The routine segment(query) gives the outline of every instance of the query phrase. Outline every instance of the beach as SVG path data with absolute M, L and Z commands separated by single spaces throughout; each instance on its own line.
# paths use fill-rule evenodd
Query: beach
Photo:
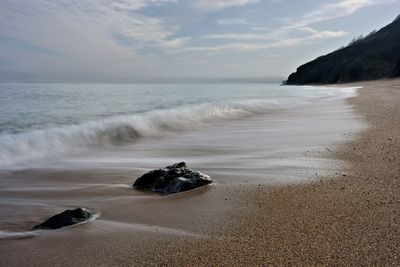
M 104 168 L 82 168 L 77 171 L 66 171 L 66 167 L 77 166 L 73 159 L 61 168 L 44 168 L 15 171 L 3 174 L 6 190 L 1 191 L 2 229 L 24 235 L 0 239 L 0 266 L 47 265 L 79 266 L 100 265 L 269 265 L 397 265 L 399 253 L 399 210 L 400 200 L 398 139 L 399 127 L 400 80 L 391 80 L 344 85 L 352 88 L 362 86 L 356 97 L 332 99 L 272 116 L 251 116 L 244 121 L 224 123 L 218 120 L 202 131 L 186 131 L 177 137 L 169 136 L 156 141 L 152 139 L 135 144 L 135 153 L 157 160 L 157 164 L 171 164 L 167 160 L 182 159 L 194 162 L 194 168 L 211 175 L 215 180 L 215 184 L 195 191 L 169 196 L 160 196 L 132 191 L 131 182 L 153 166 L 145 157 L 122 163 L 112 168 L 106 164 Z M 99 219 L 68 229 L 35 233 L 23 231 L 63 207 L 78 206 L 88 207 L 98 212 Z M 94 166 L 91 158 L 82 156 L 77 159 L 80 165 Z M 209 146 L 194 146 L 192 140 L 197 140 Z M 232 132 L 238 132 L 238 139 L 229 140 Z M 247 145 L 236 146 L 245 136 Z M 110 152 L 98 151 L 106 160 Z M 133 154 L 127 148 L 120 156 Z M 140 167 L 126 167 L 133 164 Z
M 396 266 L 399 262 L 400 230 L 399 223 L 400 189 L 399 170 L 400 166 L 399 145 L 400 116 L 399 112 L 400 94 L 400 80 L 356 83 L 364 88 L 359 90 L 359 96 L 349 100 L 359 114 L 364 117 L 369 127 L 357 135 L 355 139 L 338 146 L 333 151 L 331 156 L 349 162 L 349 168 L 328 179 L 305 185 L 287 186 L 270 188 L 266 187 L 251 189 L 244 194 L 247 204 L 245 214 L 235 214 L 235 227 L 230 228 L 219 240 L 212 240 L 176 243 L 163 246 L 161 253 L 147 255 L 143 258 L 146 263 L 173 265 L 281 265 L 376 266 Z

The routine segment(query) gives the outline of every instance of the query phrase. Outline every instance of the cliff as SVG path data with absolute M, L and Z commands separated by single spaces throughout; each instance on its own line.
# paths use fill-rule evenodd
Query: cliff
M 378 31 L 370 34 L 366 37 L 353 42 L 346 47 L 342 48 L 331 53 L 316 59 L 299 67 L 296 72 L 291 74 L 285 83 L 291 85 L 318 84 L 340 83 L 387 78 L 392 78 L 400 76 L 400 15 L 395 21 Z

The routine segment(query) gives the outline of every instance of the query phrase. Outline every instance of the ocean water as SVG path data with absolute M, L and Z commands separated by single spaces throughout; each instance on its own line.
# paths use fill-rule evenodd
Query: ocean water
M 102 154 L 112 151 L 115 157 L 119 151 L 152 150 L 148 147 L 140 149 L 140 144 L 149 140 L 160 140 L 168 136 L 185 136 L 185 132 L 203 131 L 201 136 L 208 135 L 203 129 L 212 129 L 223 123 L 227 124 L 249 121 L 255 118 L 266 116 L 272 121 L 282 114 L 336 99 L 344 99 L 355 94 L 355 88 L 337 88 L 280 86 L 276 84 L 253 83 L 219 84 L 76 84 L 0 83 L 0 169 L 13 169 L 51 165 L 54 159 L 61 161 L 73 160 L 74 157 L 100 149 Z M 197 137 L 193 137 L 192 143 L 209 142 Z M 86 157 L 86 162 L 93 161 L 94 153 L 91 160 Z M 146 161 L 144 153 L 139 157 Z M 221 142 L 227 138 L 222 136 Z M 236 130 L 241 128 L 237 125 Z
M 54 237 L 65 248 L 81 242 L 74 239 L 93 240 L 114 237 L 117 232 L 127 236 L 143 233 L 162 235 L 197 235 L 205 229 L 213 229 L 224 222 L 222 218 L 238 205 L 234 197 L 244 185 L 270 185 L 307 182 L 322 179 L 345 169 L 342 164 L 330 156 L 336 145 L 353 136 L 360 128 L 360 120 L 346 100 L 357 93 L 357 88 L 296 87 L 257 83 L 246 84 L 47 84 L 0 83 L 0 238 L 12 243 L 25 238 L 39 242 L 33 247 L 43 247 L 50 233 L 32 233 L 29 229 L 50 216 L 69 208 L 84 207 L 96 212 L 100 217 L 85 227 L 75 227 L 54 233 Z M 211 186 L 167 197 L 143 193 L 132 188 L 134 180 L 149 170 L 164 167 L 184 160 L 191 168 L 210 175 L 214 182 Z

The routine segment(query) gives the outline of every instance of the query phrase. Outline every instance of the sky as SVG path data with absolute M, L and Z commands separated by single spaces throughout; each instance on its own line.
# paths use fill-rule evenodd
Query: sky
M 319 56 L 330 52 L 348 43 L 355 36 L 364 35 L 389 23 L 400 13 L 400 0 L 184 0 L 0 0 L 0 81 L 86 82 L 127 82 L 183 79 L 246 78 L 286 77 L 300 65 Z

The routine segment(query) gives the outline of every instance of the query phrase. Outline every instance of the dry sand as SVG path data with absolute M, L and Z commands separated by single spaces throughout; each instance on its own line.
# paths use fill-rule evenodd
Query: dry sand
M 355 139 L 334 150 L 332 156 L 349 162 L 349 169 L 335 177 L 311 184 L 299 186 L 286 186 L 278 188 L 258 187 L 243 194 L 248 202 L 242 211 L 232 215 L 233 226 L 228 227 L 222 235 L 204 240 L 188 239 L 179 239 L 172 243 L 157 242 L 148 246 L 146 255 L 136 259 L 136 263 L 160 265 L 289 265 L 328 265 L 333 266 L 354 265 L 363 266 L 368 265 L 389 266 L 400 265 L 400 103 L 400 80 L 358 83 L 365 87 L 360 90 L 360 95 L 349 100 L 360 114 L 364 116 L 370 126 Z
M 0 266 L 94 266 L 203 265 L 208 266 L 269 265 L 399 265 L 400 248 L 400 159 L 399 155 L 400 139 L 400 80 L 362 83 L 359 96 L 350 100 L 357 112 L 365 118 L 370 126 L 354 140 L 338 147 L 332 147 L 327 150 L 327 157 L 347 161 L 349 166 L 334 177 L 316 176 L 318 181 L 310 184 L 275 187 L 263 185 L 238 185 L 234 187 L 220 184 L 205 194 L 197 192 L 168 197 L 168 201 L 143 195 L 136 198 L 134 206 L 130 190 L 125 188 L 121 197 L 121 189 L 105 187 L 99 194 L 105 197 L 106 205 L 97 199 L 86 199 L 90 189 L 77 192 L 76 200 L 90 207 L 102 206 L 102 217 L 94 222 L 55 233 L 43 233 L 35 237 L 18 240 L 0 240 Z M 112 181 L 123 182 L 130 173 L 115 173 Z M 63 203 L 63 196 L 56 192 L 47 196 Z M 83 174 L 64 174 L 63 178 L 70 181 Z M 141 212 L 137 205 L 154 209 L 151 213 Z M 151 222 L 161 222 L 162 227 L 153 227 Z M 42 199 L 39 193 L 32 193 L 35 199 Z M 40 214 L 53 208 L 44 207 Z M 199 210 L 192 209 L 193 205 L 204 208 Z M 99 176 L 98 180 L 103 183 L 105 178 Z M 11 192 L 9 197 L 16 196 L 17 192 Z M 110 201 L 109 195 L 115 196 L 115 200 Z

